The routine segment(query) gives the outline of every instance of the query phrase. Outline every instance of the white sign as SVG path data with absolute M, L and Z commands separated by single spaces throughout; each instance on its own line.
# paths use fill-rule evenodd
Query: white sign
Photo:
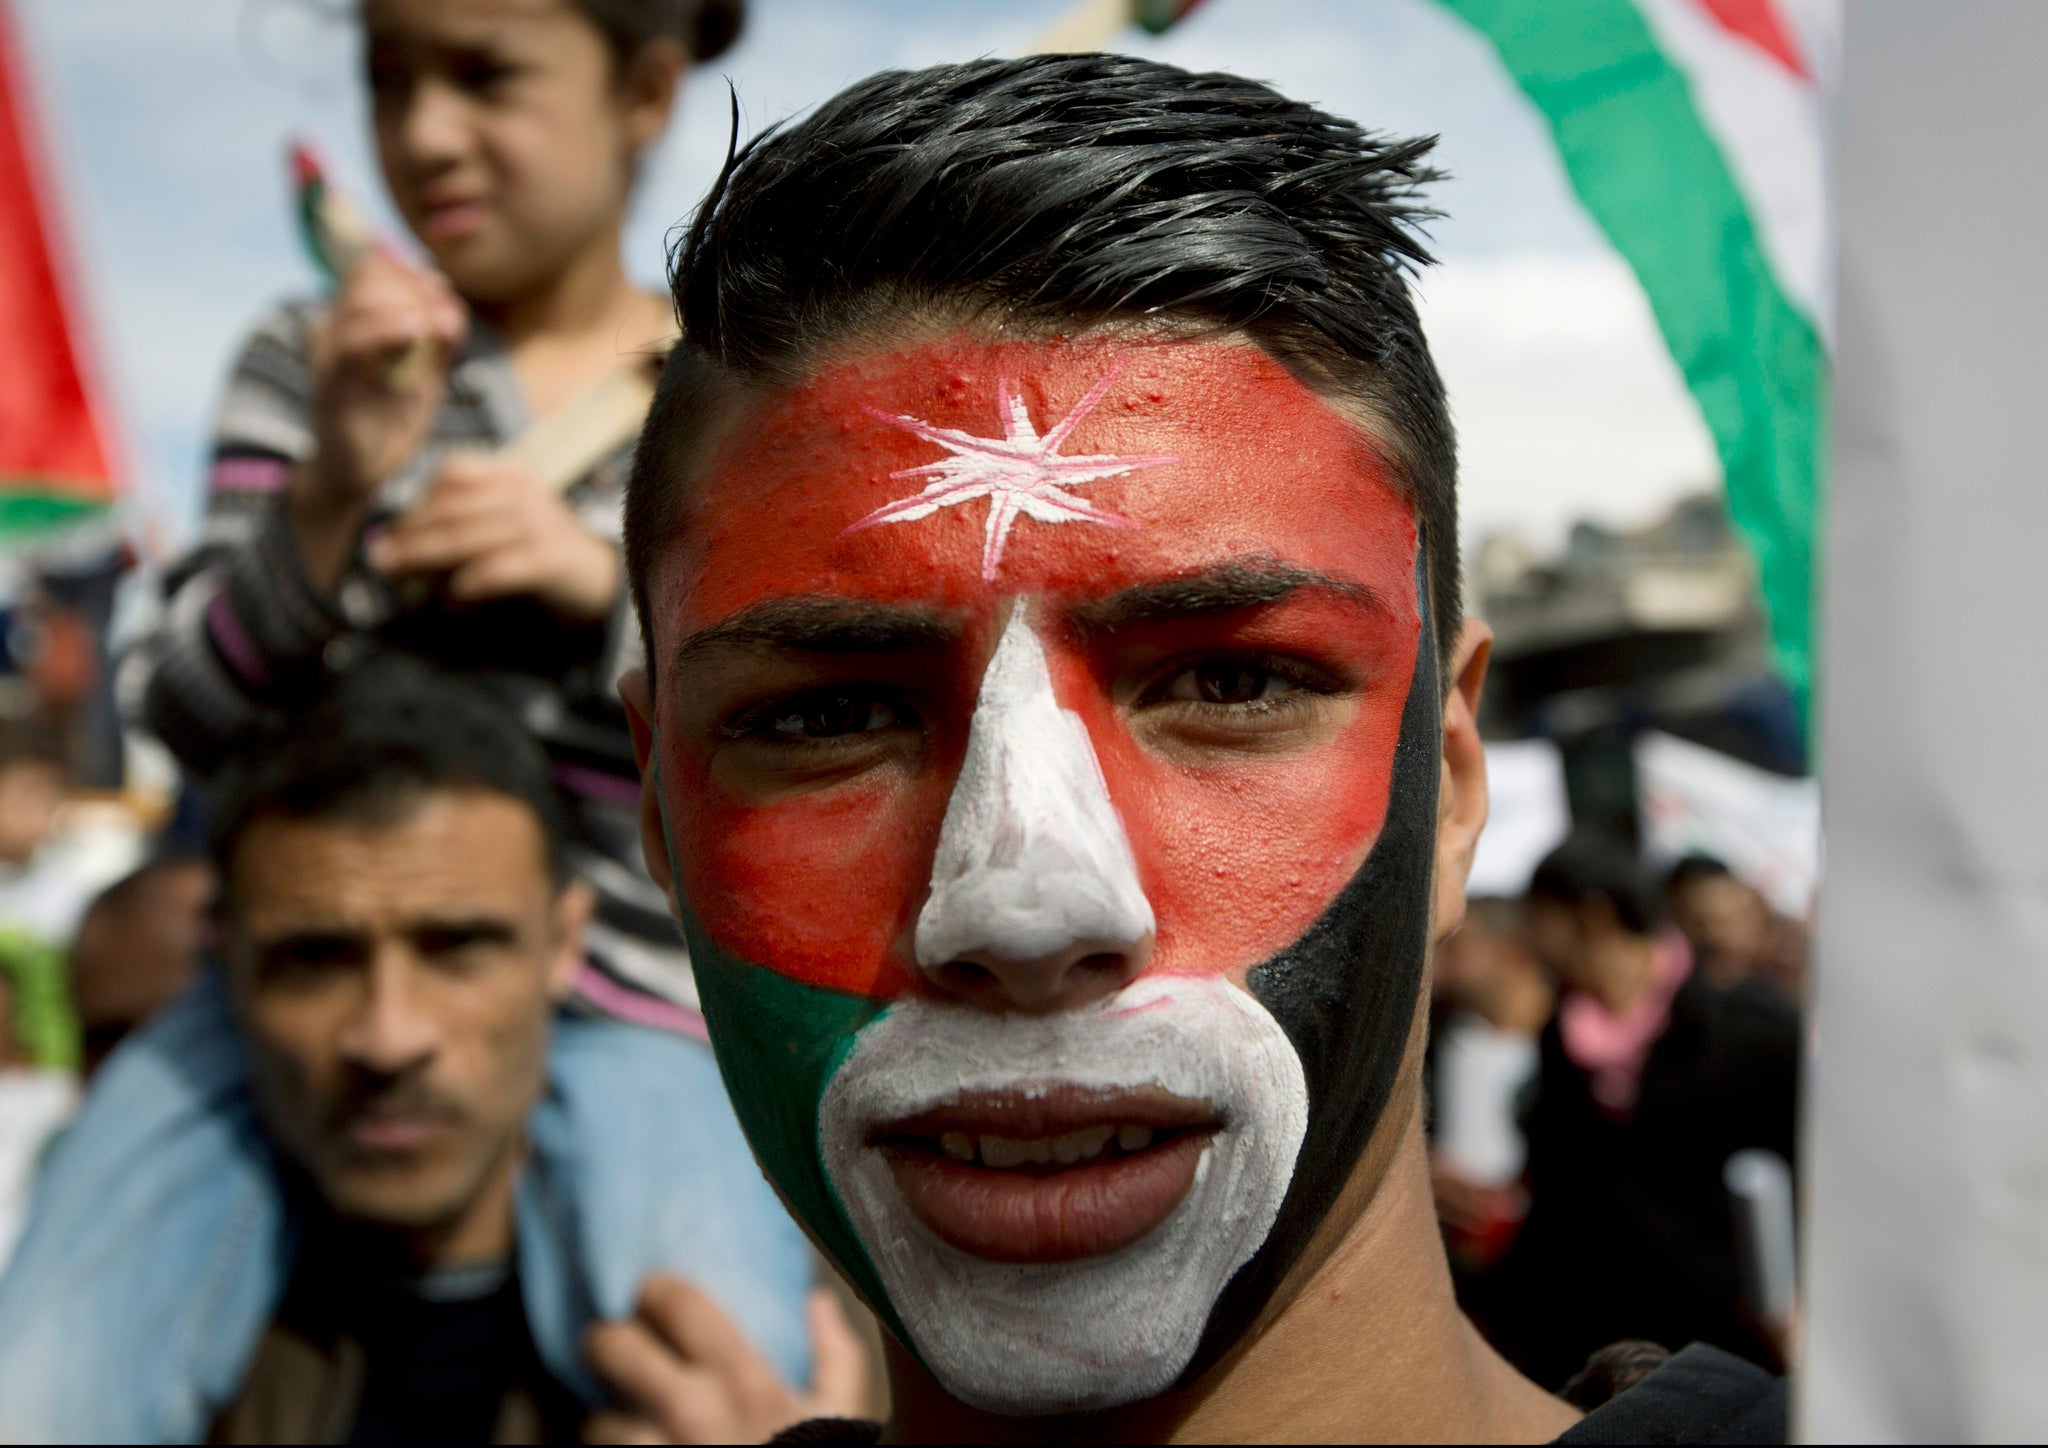
M 1821 861 L 1820 805 L 1818 781 L 1776 775 L 1715 751 L 1665 734 L 1649 732 L 1640 736 L 1634 747 L 1644 853 L 1653 864 L 1667 866 L 1689 852 L 1711 855 L 1764 895 L 1775 911 L 1790 918 L 1804 919 L 1811 908 Z
M 1517 897 L 1524 892 L 1538 863 L 1568 835 L 1571 823 L 1562 759 L 1554 742 L 1539 740 L 1488 743 L 1485 747 L 1490 818 L 1478 843 L 1467 891 L 1470 897 Z

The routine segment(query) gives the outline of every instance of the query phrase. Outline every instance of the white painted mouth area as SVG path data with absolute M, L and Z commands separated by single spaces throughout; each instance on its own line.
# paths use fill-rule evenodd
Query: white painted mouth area
M 1082 720 L 1055 699 L 1046 659 L 1021 602 L 1013 609 L 983 678 L 963 764 L 947 807 L 934 860 L 930 893 L 915 925 L 916 962 L 927 972 L 962 959 L 1029 961 L 1096 952 L 1135 952 L 1154 932 L 1154 915 L 1139 880 L 1131 849 Z
M 861 1034 L 821 1101 L 819 1146 L 827 1174 L 917 1351 L 949 1393 L 978 1408 L 1015 1415 L 1098 1409 L 1138 1401 L 1170 1387 L 1192 1358 L 1218 1294 L 1267 1237 L 1289 1184 L 1306 1128 L 1307 1092 L 1299 1057 L 1274 1018 L 1250 994 L 1219 978 L 1146 977 L 1096 1006 L 1052 1015 L 1001 1014 L 925 997 L 903 997 Z M 1152 1086 L 1215 1106 L 1224 1123 L 1203 1154 L 1192 1189 L 1168 1218 L 1136 1243 L 1099 1257 L 1052 1263 L 997 1263 L 971 1256 L 940 1239 L 909 1211 L 882 1148 L 868 1145 L 873 1132 L 973 1092 L 1045 1089 L 1058 1083 L 1103 1090 Z

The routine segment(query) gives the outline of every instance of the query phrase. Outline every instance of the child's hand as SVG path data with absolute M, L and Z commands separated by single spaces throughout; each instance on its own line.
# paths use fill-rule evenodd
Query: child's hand
M 509 596 L 536 596 L 566 618 L 588 621 L 604 617 L 617 597 L 622 569 L 615 545 L 589 531 L 562 498 L 519 467 L 480 453 L 451 453 L 422 499 L 369 545 L 369 562 L 385 576 L 444 575 L 448 599 L 461 604 Z
M 707 1296 L 678 1278 L 658 1273 L 645 1280 L 634 1318 L 598 1324 L 586 1333 L 583 1346 L 590 1365 L 620 1399 L 620 1408 L 594 1414 L 586 1428 L 586 1441 L 620 1443 L 760 1443 L 794 1423 L 816 1417 L 856 1417 L 872 1410 L 866 1399 L 868 1353 L 829 1291 L 817 1288 L 808 1305 L 813 1351 L 813 1383 L 807 1392 L 788 1386 Z
M 424 443 L 444 398 L 448 360 L 469 324 L 464 306 L 438 274 L 417 270 L 381 251 L 368 254 L 351 269 L 325 315 L 313 327 L 310 352 L 315 384 L 314 415 L 315 455 L 300 481 L 294 503 L 306 513 L 344 517 L 359 524 L 384 480 Z

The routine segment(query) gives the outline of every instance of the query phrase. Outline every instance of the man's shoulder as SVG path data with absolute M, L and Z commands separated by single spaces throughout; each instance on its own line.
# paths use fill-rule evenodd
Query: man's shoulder
M 1787 1381 L 1721 1349 L 1697 1343 L 1672 1356 L 1589 1411 L 1586 1417 L 1554 1441 L 1563 1444 L 1781 1444 L 1788 1441 Z

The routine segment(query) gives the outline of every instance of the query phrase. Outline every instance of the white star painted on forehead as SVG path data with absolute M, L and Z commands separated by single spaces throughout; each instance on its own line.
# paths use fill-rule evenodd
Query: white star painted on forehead
M 913 418 L 868 409 L 873 415 L 946 449 L 951 457 L 891 473 L 892 478 L 927 477 L 935 479 L 918 493 L 881 506 L 844 530 L 842 536 L 874 525 L 915 520 L 983 496 L 991 500 L 985 531 L 982 577 L 993 583 L 1013 524 L 1020 513 L 1043 523 L 1090 522 L 1118 529 L 1136 529 L 1141 525 L 1062 490 L 1178 460 L 1174 455 L 1060 455 L 1058 448 L 1110 389 L 1123 368 L 1121 362 L 1104 374 L 1060 421 L 1042 436 L 1037 433 L 1025 404 L 1008 378 L 999 380 L 998 399 L 1004 430 L 1002 438 L 985 438 Z

